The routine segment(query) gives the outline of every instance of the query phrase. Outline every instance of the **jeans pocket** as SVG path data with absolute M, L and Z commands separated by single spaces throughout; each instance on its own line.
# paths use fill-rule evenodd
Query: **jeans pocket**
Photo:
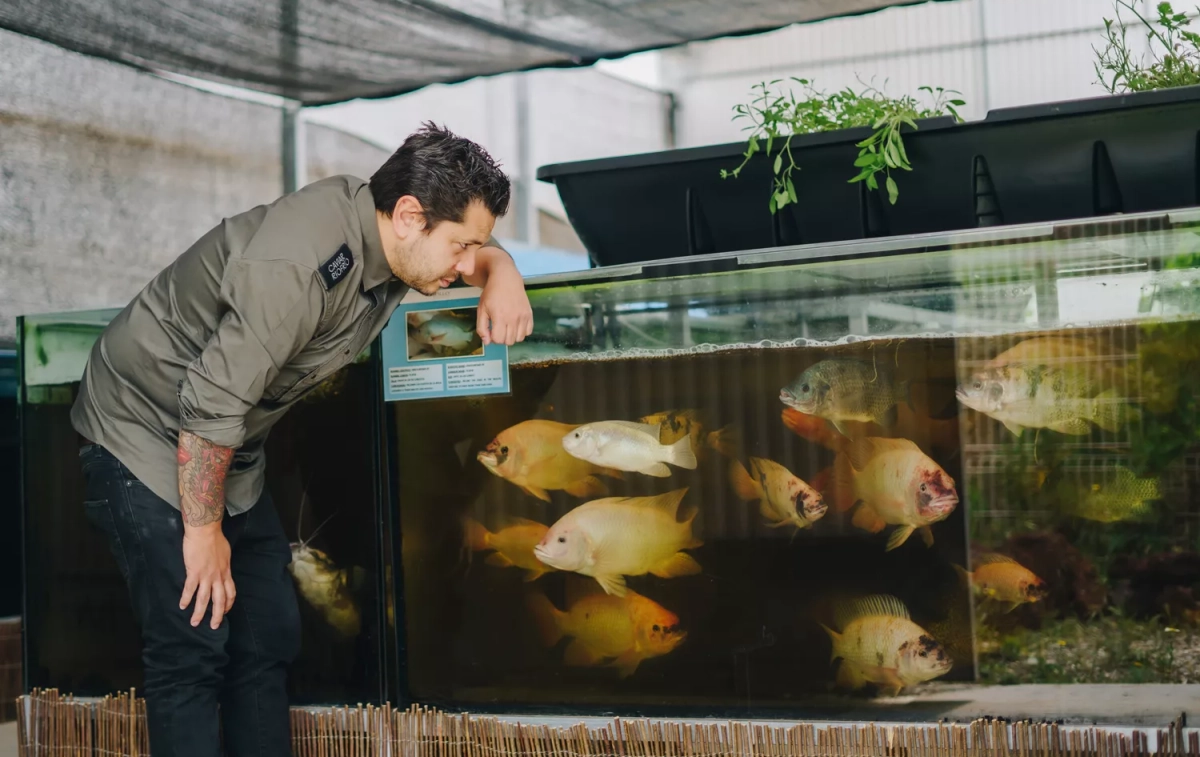
M 122 577 L 127 581 L 129 580 L 129 567 L 123 543 L 113 515 L 110 500 L 106 498 L 84 499 L 83 506 L 87 519 L 100 535 L 104 537 L 117 564 Z

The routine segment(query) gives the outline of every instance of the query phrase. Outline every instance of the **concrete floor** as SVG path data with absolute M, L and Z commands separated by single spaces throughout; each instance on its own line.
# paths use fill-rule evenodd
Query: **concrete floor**
M 16 757 L 18 753 L 17 744 L 17 724 L 13 722 L 11 723 L 0 724 L 0 757 Z

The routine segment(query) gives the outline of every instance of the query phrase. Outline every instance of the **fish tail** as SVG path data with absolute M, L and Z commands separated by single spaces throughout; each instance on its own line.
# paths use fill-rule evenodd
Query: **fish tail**
M 670 451 L 670 462 L 679 467 L 684 469 L 693 470 L 697 467 L 698 463 L 692 448 L 692 442 L 690 436 L 685 435 L 669 447 Z
M 543 593 L 532 593 L 526 597 L 526 606 L 532 615 L 543 645 L 547 647 L 553 647 L 563 637 L 562 622 L 564 614 L 556 608 Z
M 463 519 L 466 543 L 472 551 L 481 551 L 489 548 L 489 541 L 492 534 L 481 524 L 473 518 L 465 517 Z
M 709 434 L 707 440 L 708 446 L 723 456 L 731 458 L 735 456 L 740 445 L 740 434 L 734 424 L 730 424 Z
M 846 512 L 854 505 L 857 500 L 855 493 L 855 475 L 848 456 L 844 453 L 839 453 L 835 459 L 833 466 L 833 500 L 836 511 Z
M 741 461 L 735 458 L 730 461 L 729 472 L 730 481 L 736 495 L 742 500 L 747 502 L 762 499 L 763 495 L 758 484 L 751 476 Z
M 831 642 L 830 663 L 831 663 L 838 658 L 838 643 L 841 639 L 841 635 L 822 623 L 818 623 L 821 627 L 828 635 Z

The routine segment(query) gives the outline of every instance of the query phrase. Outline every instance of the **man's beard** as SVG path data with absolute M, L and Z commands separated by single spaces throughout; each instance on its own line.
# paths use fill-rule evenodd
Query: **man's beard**
M 441 280 L 446 279 L 457 280 L 459 276 L 458 272 L 452 270 L 438 274 L 430 273 L 419 268 L 416 264 L 422 255 L 423 245 L 415 239 L 413 245 L 407 250 L 397 249 L 395 257 L 399 263 L 401 270 L 397 277 L 405 284 L 427 296 L 431 296 L 441 290 Z M 418 236 L 418 241 L 424 238 Z

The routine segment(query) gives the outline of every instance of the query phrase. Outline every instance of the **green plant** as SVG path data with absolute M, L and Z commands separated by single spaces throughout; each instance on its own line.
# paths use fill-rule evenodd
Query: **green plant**
M 1165 88 L 1200 84 L 1200 33 L 1185 30 L 1192 20 L 1186 13 L 1174 11 L 1169 2 L 1161 2 L 1156 5 L 1158 30 L 1138 11 L 1134 4 L 1125 0 L 1117 0 L 1115 21 L 1104 18 L 1106 46 L 1102 52 L 1093 48 L 1099 58 L 1094 66 L 1101 83 L 1109 93 L 1146 91 Z M 1147 30 L 1146 37 L 1151 50 L 1159 49 L 1148 66 L 1141 60 L 1135 60 L 1126 40 L 1126 27 L 1120 17 L 1120 6 L 1133 13 Z
M 753 89 L 760 92 L 750 103 L 735 105 L 733 120 L 748 119 L 751 123 L 742 130 L 751 132 L 742 163 L 734 169 L 721 171 L 722 178 L 736 177 L 764 143 L 767 158 L 773 154 L 774 185 L 769 204 L 772 214 L 789 203 L 798 202 L 791 173 L 798 168 L 791 150 L 791 138 L 796 135 L 860 127 L 872 127 L 873 135 L 856 144 L 860 149 L 855 165 L 861 171 L 848 182 L 865 181 L 873 191 L 879 188 L 877 174 L 884 172 L 890 203 L 896 204 L 899 189 L 891 173 L 893 169 L 912 170 L 900 130 L 906 125 L 916 130 L 918 119 L 947 115 L 961 121 L 956 108 L 966 104 L 960 99 L 947 99 L 957 91 L 925 86 L 918 89 L 934 99 L 927 108 L 911 96 L 892 98 L 866 83 L 859 93 L 848 87 L 828 95 L 815 89 L 809 80 L 790 77 L 804 88 L 804 96 L 798 99 L 792 91 L 775 93 L 768 89 L 784 80 L 756 84 Z M 777 153 L 772 151 L 780 140 L 782 144 Z

